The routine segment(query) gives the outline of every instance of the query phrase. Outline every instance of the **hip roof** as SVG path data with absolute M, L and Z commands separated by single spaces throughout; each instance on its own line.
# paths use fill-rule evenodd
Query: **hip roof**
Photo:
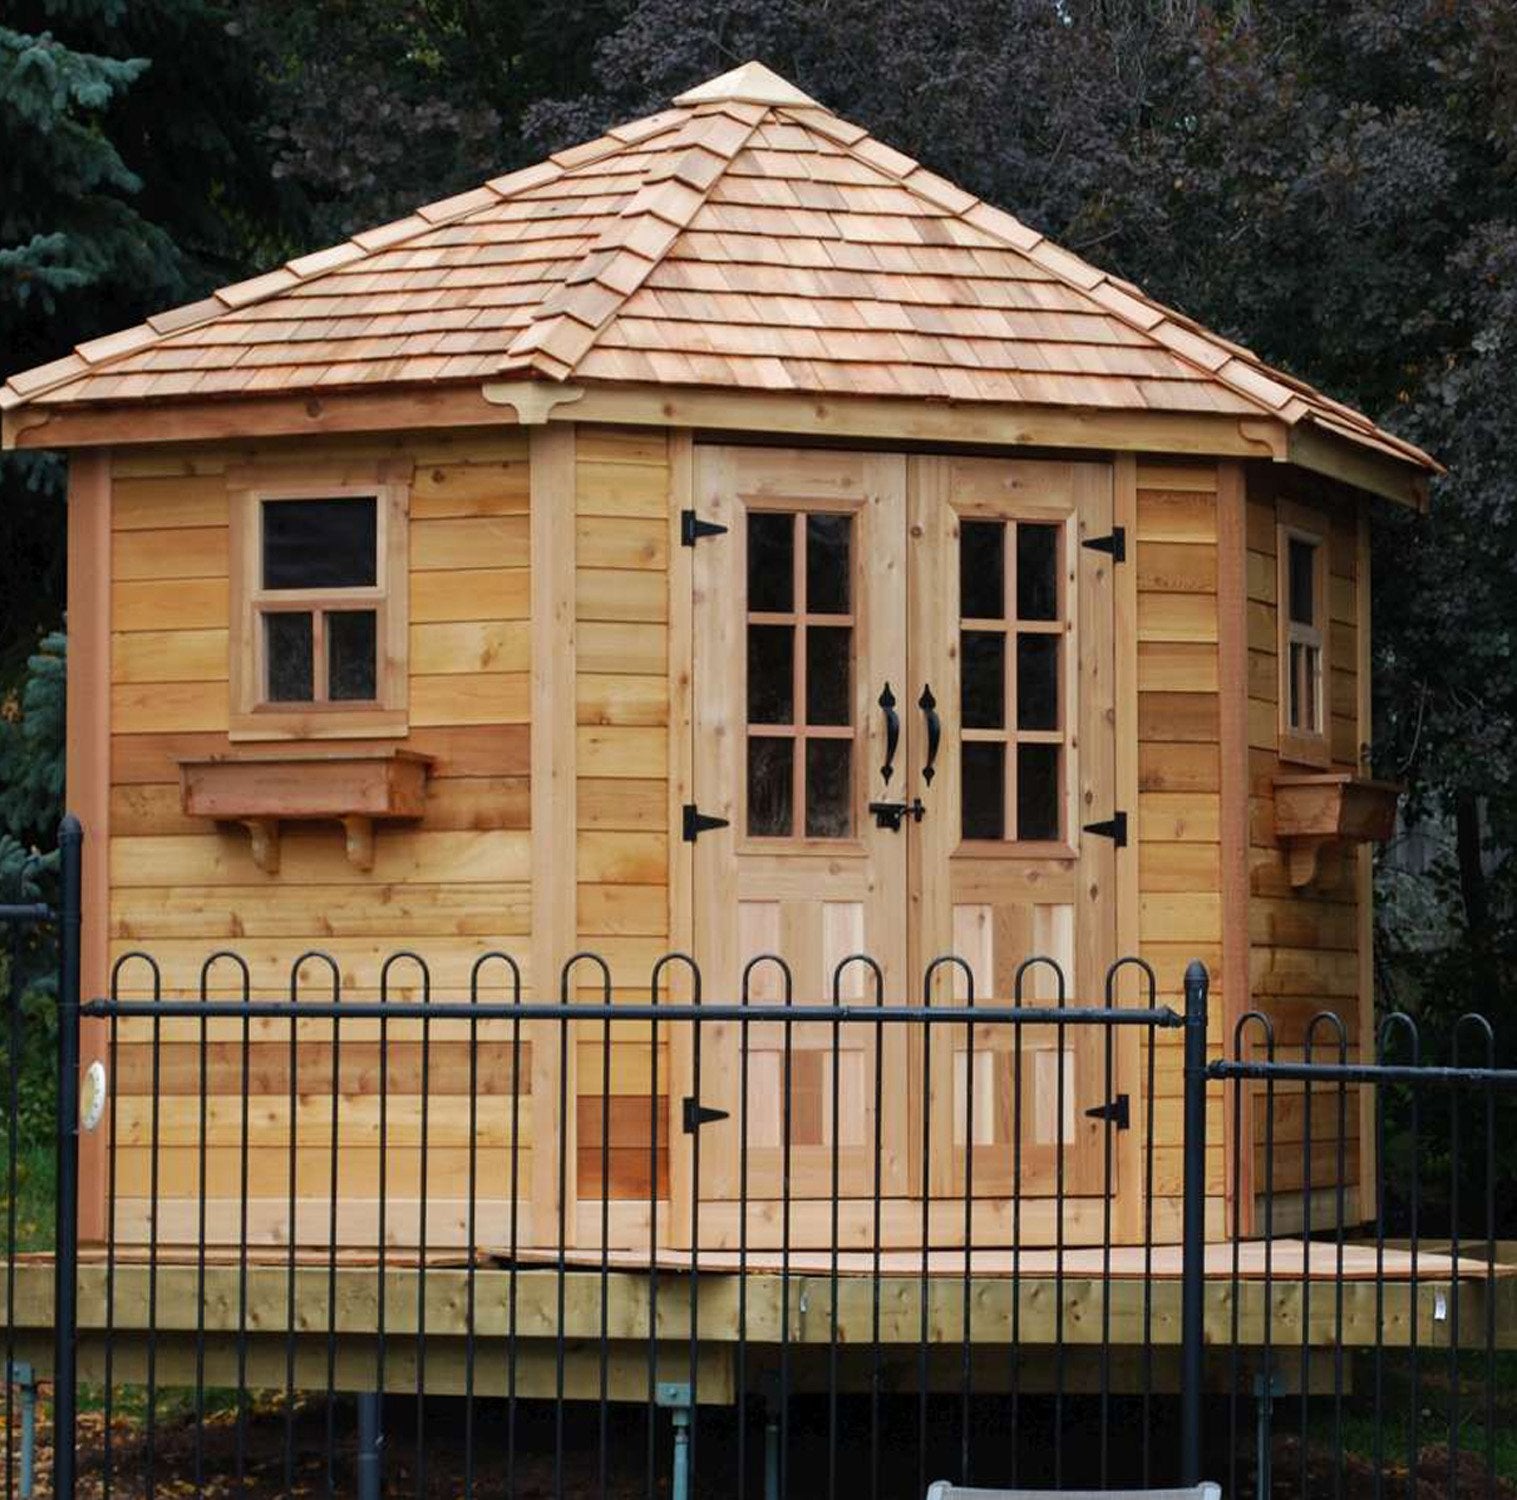
M 173 400 L 509 378 L 658 385 L 1263 417 L 1304 424 L 1427 473 L 1439 465 L 1420 449 L 1071 253 L 829 111 L 756 62 L 681 94 L 671 108 L 337 245 L 85 345 L 59 361 L 12 376 L 0 392 L 0 409 Z

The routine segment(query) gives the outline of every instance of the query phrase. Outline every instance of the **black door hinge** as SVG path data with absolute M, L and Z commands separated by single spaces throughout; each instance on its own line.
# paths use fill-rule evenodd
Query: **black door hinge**
M 1105 536 L 1087 539 L 1082 544 L 1086 549 L 1108 553 L 1112 558 L 1114 564 L 1123 564 L 1126 560 L 1126 541 L 1125 526 L 1116 526 L 1111 533 Z
M 1126 847 L 1128 839 L 1128 817 L 1125 811 L 1117 811 L 1111 819 L 1083 825 L 1083 832 L 1112 839 L 1114 845 L 1118 848 Z
M 702 814 L 694 803 L 683 804 L 682 839 L 686 842 L 694 843 L 701 833 L 730 826 L 729 820 L 711 815 Z
M 1084 1111 L 1085 1117 L 1110 1123 L 1118 1130 L 1128 1130 L 1131 1123 L 1129 1094 L 1121 1093 L 1108 1102 L 1088 1109 Z
M 723 524 L 700 519 L 693 509 L 682 509 L 681 514 L 681 524 L 680 528 L 681 544 L 686 547 L 693 547 L 699 539 L 728 533 L 728 527 Z
M 693 1135 L 700 1126 L 729 1118 L 731 1113 L 718 1108 L 700 1105 L 694 1097 L 687 1096 L 682 1099 L 682 1132 Z

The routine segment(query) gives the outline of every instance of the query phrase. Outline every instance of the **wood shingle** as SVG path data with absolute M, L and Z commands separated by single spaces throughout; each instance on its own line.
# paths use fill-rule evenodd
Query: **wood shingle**
M 1045 403 L 1084 408 L 1227 413 L 1319 422 L 1339 436 L 1425 468 L 1437 467 L 1418 449 L 1112 277 L 829 111 L 756 63 L 682 94 L 671 108 L 226 289 L 11 378 L 0 393 L 3 408 L 516 377 L 734 387 L 803 393 Z

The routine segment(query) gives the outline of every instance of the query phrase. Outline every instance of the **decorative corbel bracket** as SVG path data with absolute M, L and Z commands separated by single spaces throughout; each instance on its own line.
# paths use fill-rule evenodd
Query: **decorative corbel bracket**
M 277 874 L 280 866 L 280 820 L 276 817 L 254 817 L 241 820 L 250 836 L 252 858 L 259 869 L 269 874 Z
M 583 387 L 536 380 L 487 381 L 480 387 L 485 400 L 493 404 L 513 407 L 520 425 L 544 425 L 557 407 L 579 401 L 586 394 Z
M 372 870 L 374 862 L 374 828 L 373 819 L 366 815 L 349 815 L 342 819 L 345 835 L 346 854 L 349 862 L 358 870 L 366 872 Z
M 1329 837 L 1296 837 L 1288 840 L 1286 851 L 1288 877 L 1292 887 L 1298 889 L 1310 884 L 1318 878 L 1322 853 L 1336 841 Z

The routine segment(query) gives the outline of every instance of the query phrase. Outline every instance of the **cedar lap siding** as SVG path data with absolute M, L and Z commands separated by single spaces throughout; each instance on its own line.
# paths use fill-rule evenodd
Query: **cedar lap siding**
M 504 947 L 521 960 L 528 995 L 556 998 L 558 966 L 579 947 L 600 951 L 629 995 L 665 950 L 804 928 L 807 901 L 826 911 L 810 957 L 873 930 L 862 899 L 822 901 L 744 900 L 742 920 L 700 909 L 698 854 L 679 835 L 683 803 L 740 808 L 741 787 L 697 786 L 704 713 L 696 616 L 712 607 L 679 512 L 733 504 L 739 466 L 760 498 L 824 479 L 858 497 L 873 653 L 902 673 L 903 722 L 914 735 L 915 653 L 958 640 L 954 573 L 900 562 L 968 490 L 1024 519 L 1055 492 L 1074 494 L 1059 589 L 1080 656 L 1077 692 L 1110 695 L 1065 745 L 1064 829 L 1126 809 L 1128 844 L 1091 851 L 1094 884 L 1074 890 L 1075 857 L 1044 846 L 1045 904 L 1018 894 L 1018 848 L 961 872 L 938 931 L 973 947 L 982 990 L 1003 995 L 1007 966 L 1039 946 L 1066 958 L 1087 1001 L 1102 957 L 1141 952 L 1173 1004 L 1187 959 L 1201 957 L 1214 974 L 1213 1051 L 1251 1005 L 1274 1018 L 1283 1047 L 1299 1048 L 1317 1007 L 1340 1010 L 1358 1050 L 1371 1036 L 1368 846 L 1280 839 L 1281 776 L 1358 771 L 1368 727 L 1368 497 L 1423 505 L 1431 458 L 1106 275 L 749 64 L 682 96 L 667 111 L 11 378 L 2 395 L 6 446 L 70 452 L 70 803 L 86 823 L 86 986 L 103 992 L 115 957 L 140 947 L 160 960 L 166 993 L 197 994 L 201 960 L 223 945 L 246 956 L 255 995 L 283 994 L 294 954 L 317 947 L 337 960 L 347 995 L 375 994 L 384 955 L 408 947 L 428 957 L 434 994 L 461 994 L 480 953 Z M 381 574 L 328 605 L 376 611 L 371 709 L 258 711 L 259 504 L 343 495 L 375 496 Z M 599 1233 L 601 1111 L 612 1112 L 612 1235 L 633 1243 L 646 1225 L 649 1041 L 637 1028 L 615 1032 L 609 1099 L 601 1098 L 599 1034 L 571 1042 L 575 1110 L 559 1114 L 555 1030 L 528 1027 L 519 1083 L 523 1239 L 554 1235 L 558 1132 L 580 1142 L 570 1237 Z M 173 1023 L 163 1033 L 159 1237 L 194 1237 L 197 1037 Z M 467 1072 L 457 1039 L 434 1042 L 428 1240 L 459 1241 L 468 1147 Z M 148 1031 L 123 1026 L 115 1079 L 117 1233 L 147 1233 L 152 1106 Z M 254 1037 L 253 1237 L 282 1233 L 288 1133 L 286 1044 L 274 1032 Z M 371 1235 L 377 1032 L 352 1022 L 343 1044 L 344 1239 Z M 389 1036 L 391 1236 L 416 1231 L 419 1031 L 396 1021 Z M 1178 1230 L 1180 1095 L 1179 1034 L 1157 1033 L 1155 1232 Z M 300 1196 L 325 1195 L 331 1052 L 316 1034 L 302 1041 Z M 211 1110 L 209 1236 L 234 1241 L 237 1123 Z M 1268 1168 L 1257 1143 L 1234 1185 L 1221 1110 L 1211 1123 L 1214 1234 L 1235 1189 L 1252 1214 Z M 1287 733 L 1294 639 L 1321 651 L 1320 736 Z M 1291 536 L 1318 538 L 1312 605 L 1280 616 Z M 480 1099 L 512 1090 L 506 1033 L 482 1028 Z M 505 1182 L 512 1141 L 500 1109 L 480 1136 L 480 1182 Z M 98 1130 L 86 1145 L 86 1227 L 101 1234 L 107 1144 Z M 235 1093 L 236 1023 L 213 1024 L 211 1095 Z M 1136 1153 L 1121 1167 L 1117 1233 L 1142 1232 Z M 1281 1141 L 1277 1225 L 1300 1211 L 1299 1153 Z M 658 1191 L 682 1192 L 684 1140 L 665 1116 Z M 1097 513 L 1129 541 L 1120 566 L 1078 547 Z M 874 683 L 857 684 L 857 754 L 875 762 Z M 657 1062 L 663 1111 L 689 1059 L 666 1041 Z M 909 937 L 891 980 L 900 999 L 927 954 Z M 241 817 L 261 795 L 327 818 Z M 1369 1133 L 1354 1121 L 1351 1181 L 1365 1180 Z M 1316 1186 L 1330 1181 L 1337 1151 L 1323 1118 Z M 1130 1093 L 1145 1076 L 1135 1042 L 1118 1059 Z M 500 1237 L 506 1204 L 490 1201 L 478 1235 Z M 414 971 L 393 972 L 397 999 L 420 999 Z M 876 788 L 854 773 L 852 817 Z

